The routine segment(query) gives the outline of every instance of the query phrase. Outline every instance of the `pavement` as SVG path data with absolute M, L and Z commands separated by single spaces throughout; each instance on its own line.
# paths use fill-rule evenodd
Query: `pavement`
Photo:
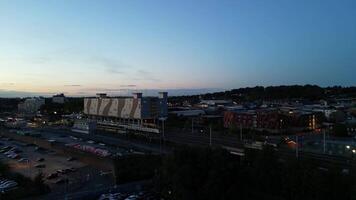
M 8 146 L 15 147 L 22 152 L 19 152 L 20 158 L 14 159 L 8 158 L 2 153 L 0 153 L 0 159 L 9 165 L 11 171 L 18 173 L 30 178 L 34 178 L 37 174 L 42 173 L 46 178 L 49 174 L 57 172 L 57 170 L 62 170 L 70 168 L 74 168 L 74 171 L 65 173 L 59 173 L 58 177 L 51 179 L 45 178 L 45 183 L 49 185 L 51 189 L 51 193 L 42 198 L 44 199 L 53 199 L 50 195 L 54 195 L 61 198 L 57 199 L 63 199 L 65 193 L 75 193 L 83 191 L 90 191 L 95 190 L 98 188 L 105 188 L 113 186 L 115 183 L 112 171 L 104 171 L 91 165 L 82 162 L 78 159 L 71 161 L 66 160 L 70 157 L 62 154 L 64 153 L 58 153 L 51 149 L 44 149 L 36 150 L 37 145 L 29 145 L 23 142 L 8 139 L 3 136 L 0 140 L 0 147 Z M 17 162 L 21 158 L 27 158 L 29 162 Z M 37 163 L 45 165 L 45 168 L 36 168 Z M 39 157 L 43 159 L 42 161 L 38 161 Z M 56 182 L 60 180 L 64 180 L 59 183 Z

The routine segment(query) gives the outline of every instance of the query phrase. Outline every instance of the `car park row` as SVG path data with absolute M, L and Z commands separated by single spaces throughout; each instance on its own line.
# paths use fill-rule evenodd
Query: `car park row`
M 6 193 L 6 192 L 17 188 L 18 184 L 17 182 L 3 178 L 0 178 L 0 192 L 2 193 Z

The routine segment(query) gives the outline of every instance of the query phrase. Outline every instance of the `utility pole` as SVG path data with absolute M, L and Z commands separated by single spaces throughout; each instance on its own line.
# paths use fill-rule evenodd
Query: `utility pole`
M 165 129 L 164 124 L 165 126 L 164 121 L 163 119 L 162 121 L 162 127 L 163 141 L 163 145 L 165 145 Z
M 209 126 L 210 135 L 209 138 L 210 146 L 212 146 L 212 132 L 211 123 Z
M 165 138 L 165 128 L 164 125 L 165 127 L 164 121 L 166 120 L 162 120 L 162 130 L 163 138 Z
M 323 152 L 325 155 L 326 151 L 326 136 L 324 128 L 323 130 Z
M 298 154 L 299 152 L 299 148 L 298 135 L 296 135 L 296 158 L 300 157 L 299 156 Z
M 192 118 L 192 135 L 194 132 L 194 118 Z

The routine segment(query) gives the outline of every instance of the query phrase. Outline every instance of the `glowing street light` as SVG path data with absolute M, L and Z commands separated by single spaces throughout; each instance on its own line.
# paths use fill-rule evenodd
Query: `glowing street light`
M 354 150 L 353 148 L 352 153 L 354 153 L 355 155 L 356 151 L 355 148 Z
M 346 149 L 350 149 L 350 146 L 348 145 L 347 144 Z

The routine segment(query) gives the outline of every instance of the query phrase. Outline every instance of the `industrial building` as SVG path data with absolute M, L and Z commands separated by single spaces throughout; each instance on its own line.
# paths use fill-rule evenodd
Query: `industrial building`
M 143 97 L 141 93 L 133 93 L 133 97 L 110 97 L 105 94 L 97 94 L 97 96 L 92 98 L 84 98 L 84 113 L 88 118 L 97 122 L 97 129 L 101 129 L 117 131 L 124 130 L 130 130 L 159 133 L 158 123 L 160 119 L 166 119 L 168 110 L 167 103 L 168 92 L 160 92 L 158 97 Z

